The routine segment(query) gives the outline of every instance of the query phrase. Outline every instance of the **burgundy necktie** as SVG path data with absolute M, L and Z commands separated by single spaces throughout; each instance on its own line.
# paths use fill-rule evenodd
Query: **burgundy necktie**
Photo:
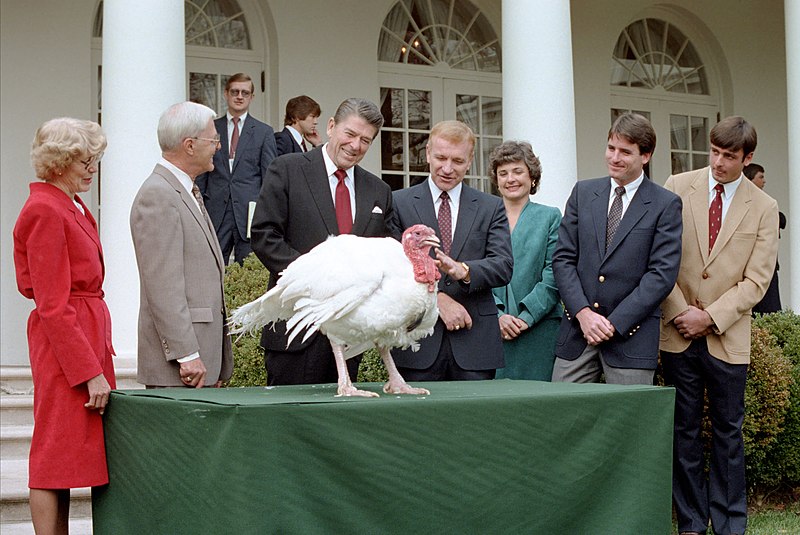
M 301 147 L 303 152 L 307 152 L 307 146 L 304 138 L 303 140 L 302 138 L 301 143 Z
M 233 125 L 233 131 L 231 137 L 230 145 L 229 150 L 229 158 L 234 159 L 237 146 L 238 145 L 239 135 L 238 123 L 240 119 L 239 117 L 232 117 Z
M 724 190 L 724 186 L 721 184 L 717 184 L 714 188 L 716 194 L 709 207 L 709 254 L 712 250 L 720 230 L 722 222 L 722 194 Z
M 438 224 L 441 236 L 442 251 L 449 256 L 452 242 L 452 216 L 448 193 L 445 191 L 440 194 L 441 203 L 439 208 L 438 217 Z
M 345 183 L 346 171 L 342 169 L 337 169 L 334 174 L 338 180 L 335 190 L 335 209 L 337 222 L 340 234 L 351 234 L 353 223 L 349 189 Z

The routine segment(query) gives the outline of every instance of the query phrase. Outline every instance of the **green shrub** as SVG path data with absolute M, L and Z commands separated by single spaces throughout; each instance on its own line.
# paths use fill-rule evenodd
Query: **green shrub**
M 758 480 L 765 485 L 774 486 L 782 483 L 794 486 L 800 485 L 800 316 L 787 310 L 778 313 L 758 316 L 754 322 L 754 327 L 767 329 L 774 337 L 784 356 L 791 362 L 793 382 L 790 387 L 790 400 L 785 415 L 783 425 L 774 442 L 764 453 L 764 459 L 759 468 Z
M 224 285 L 226 306 L 229 312 L 238 307 L 258 298 L 265 293 L 269 279 L 269 272 L 252 252 L 241 266 L 237 263 L 233 263 L 226 268 Z M 226 385 L 230 387 L 261 386 L 266 385 L 266 373 L 264 365 L 263 351 L 260 346 L 260 340 L 258 336 L 244 334 L 233 339 L 234 370 L 231 378 Z
M 258 298 L 266 291 L 269 280 L 269 272 L 252 252 L 245 260 L 242 266 L 235 262 L 226 268 L 225 281 L 225 295 L 226 305 L 229 311 Z M 264 358 L 259 337 L 246 334 L 233 338 L 234 369 L 232 376 L 225 386 L 231 387 L 264 386 L 267 379 L 264 364 Z M 371 349 L 365 353 L 359 368 L 358 382 L 385 382 L 389 378 L 377 350 Z

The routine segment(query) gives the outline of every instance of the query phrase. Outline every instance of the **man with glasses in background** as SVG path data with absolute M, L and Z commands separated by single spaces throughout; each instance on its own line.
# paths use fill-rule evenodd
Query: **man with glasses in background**
M 221 149 L 215 153 L 213 170 L 198 177 L 196 182 L 202 194 L 207 210 L 215 229 L 226 265 L 233 251 L 234 260 L 240 264 L 251 251 L 248 229 L 250 206 L 257 199 L 266 170 L 277 154 L 274 132 L 270 126 L 252 117 L 247 111 L 254 97 L 254 84 L 248 74 L 238 73 L 230 77 L 225 85 L 224 94 L 227 105 L 227 113 L 213 122 L 221 142 Z

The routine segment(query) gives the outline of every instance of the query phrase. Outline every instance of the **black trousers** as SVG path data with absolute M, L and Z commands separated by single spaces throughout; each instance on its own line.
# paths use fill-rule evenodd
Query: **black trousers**
M 724 362 L 709 354 L 705 338 L 698 338 L 682 353 L 661 352 L 665 383 L 676 388 L 676 400 L 674 421 L 673 474 L 673 494 L 678 520 L 678 532 L 693 531 L 705 533 L 710 518 L 714 532 L 719 535 L 744 534 L 747 522 L 747 510 L 744 451 L 742 432 L 747 365 L 735 365 Z M 701 434 L 705 390 L 708 390 L 709 412 L 712 428 L 712 446 L 709 475 L 706 479 L 704 468 L 704 446 Z
M 398 367 L 398 371 L 406 381 L 435 381 L 490 380 L 495 378 L 496 369 L 484 370 L 468 370 L 461 368 L 455 360 L 448 335 L 445 331 L 442 341 L 439 352 L 435 361 L 429 368 L 423 369 L 418 369 L 402 367 Z
M 332 349 L 327 337 L 319 335 L 306 347 L 302 350 L 293 352 L 265 351 L 265 363 L 268 386 L 338 383 L 338 374 Z M 346 361 L 348 371 L 351 381 L 356 382 L 358 370 L 362 357 L 358 356 Z
M 235 221 L 232 205 L 233 201 L 229 199 L 225 213 L 216 232 L 224 260 L 227 266 L 232 251 L 234 254 L 234 261 L 242 265 L 245 258 L 249 255 L 252 250 L 249 240 L 241 236 Z

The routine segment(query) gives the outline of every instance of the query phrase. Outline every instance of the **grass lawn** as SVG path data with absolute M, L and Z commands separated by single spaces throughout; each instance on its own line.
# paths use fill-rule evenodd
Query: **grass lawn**
M 800 503 L 791 503 L 785 505 L 784 509 L 766 508 L 762 508 L 756 511 L 750 511 L 748 519 L 747 535 L 796 535 L 800 534 Z M 673 533 L 677 535 L 677 526 L 673 522 Z M 710 528 L 708 533 L 711 534 Z

